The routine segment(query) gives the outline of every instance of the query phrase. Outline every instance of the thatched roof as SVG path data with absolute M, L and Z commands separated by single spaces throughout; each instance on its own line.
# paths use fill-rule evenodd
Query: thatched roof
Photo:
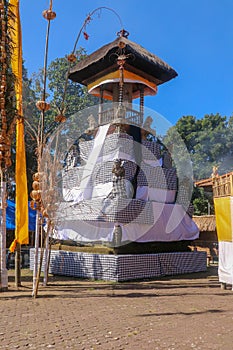
M 200 231 L 215 231 L 216 229 L 216 224 L 215 215 L 205 215 L 201 216 L 193 216 L 193 219 L 196 224 L 198 227 Z
M 86 85 L 86 81 L 104 71 L 111 71 L 117 68 L 116 57 L 117 59 L 116 53 L 119 52 L 119 42 L 125 44 L 125 54 L 129 56 L 126 63 L 126 69 L 134 68 L 139 71 L 144 73 L 148 76 L 152 77 L 155 82 L 158 85 L 166 82 L 177 76 L 177 72 L 165 62 L 155 55 L 151 53 L 141 46 L 129 40 L 125 37 L 119 37 L 111 43 L 107 44 L 91 54 L 81 61 L 70 71 L 69 78 L 74 81 Z

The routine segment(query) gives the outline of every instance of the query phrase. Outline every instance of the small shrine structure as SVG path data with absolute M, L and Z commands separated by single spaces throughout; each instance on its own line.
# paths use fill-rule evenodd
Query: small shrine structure
M 216 174 L 213 178 L 213 192 L 214 202 L 216 221 L 217 232 L 218 238 L 218 249 L 219 253 L 218 262 L 219 260 L 218 271 L 219 281 L 221 282 L 221 286 L 224 290 L 227 284 L 230 284 L 233 290 L 233 172 L 231 172 L 220 176 L 221 175 Z
M 121 30 L 114 41 L 102 47 L 79 62 L 70 72 L 69 79 L 86 86 L 90 94 L 99 97 L 99 106 L 96 114 L 89 115 L 87 129 L 67 152 L 62 179 L 62 191 L 63 199 L 56 213 L 57 217 L 64 215 L 66 221 L 55 229 L 62 239 L 73 239 L 84 244 L 92 241 L 105 243 L 113 247 L 115 253 L 111 255 L 57 251 L 51 253 L 50 273 L 69 274 L 80 277 L 91 277 L 121 281 L 126 280 L 201 271 L 206 270 L 206 254 L 188 249 L 189 244 L 199 236 L 199 231 L 193 220 L 188 196 L 182 183 L 180 183 L 172 157 L 168 150 L 156 136 L 156 132 L 153 128 L 153 120 L 150 115 L 145 115 L 144 96 L 157 94 L 158 86 L 176 77 L 176 71 L 162 60 L 139 45 L 129 40 L 127 31 Z M 85 235 L 84 230 L 92 229 L 92 235 Z M 138 109 L 132 102 L 139 98 Z M 174 223 L 167 229 L 172 215 Z M 106 100 L 112 102 L 106 104 Z
M 196 185 L 205 189 L 205 190 L 213 193 L 216 227 L 218 242 L 218 272 L 219 280 L 223 289 L 226 289 L 227 284 L 231 285 L 233 289 L 233 226 L 232 222 L 233 212 L 233 172 L 231 172 L 221 175 L 218 174 L 217 167 L 213 167 L 213 172 L 210 178 L 205 179 L 197 181 Z

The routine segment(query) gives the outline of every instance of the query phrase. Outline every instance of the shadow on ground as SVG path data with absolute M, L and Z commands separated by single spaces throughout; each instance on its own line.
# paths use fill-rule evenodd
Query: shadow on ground
M 161 277 L 151 280 L 146 280 L 122 282 L 109 282 L 83 279 L 66 276 L 50 275 L 48 284 L 46 287 L 42 285 L 43 277 L 41 277 L 38 294 L 37 298 L 83 298 L 88 297 L 137 298 L 143 298 L 147 297 L 154 298 L 168 297 L 192 295 L 205 295 L 207 287 L 210 295 L 232 295 L 227 291 L 220 290 L 220 285 L 218 279 L 218 265 L 208 266 L 206 271 L 202 272 L 182 275 Z M 21 285 L 18 289 L 14 287 L 14 271 L 9 271 L 9 284 L 8 293 L 0 294 L 0 298 L 11 298 L 13 297 L 18 299 L 30 297 L 32 289 L 32 272 L 29 270 L 22 270 Z

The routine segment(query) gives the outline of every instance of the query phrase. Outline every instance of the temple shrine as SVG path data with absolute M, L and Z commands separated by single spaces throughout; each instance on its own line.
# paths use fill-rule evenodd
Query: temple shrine
M 206 269 L 206 253 L 189 250 L 188 245 L 200 235 L 198 229 L 192 218 L 189 195 L 184 183 L 179 178 L 172 154 L 157 136 L 153 123 L 153 116 L 145 114 L 144 97 L 156 95 L 159 86 L 178 76 L 176 71 L 158 57 L 137 44 L 129 40 L 127 31 L 121 30 L 114 41 L 102 47 L 79 62 L 70 72 L 69 79 L 86 86 L 89 93 L 99 98 L 99 106 L 85 119 L 86 131 L 79 136 L 68 150 L 65 159 L 61 185 L 62 199 L 53 219 L 62 218 L 56 228 L 57 235 L 62 239 L 71 239 L 83 244 L 100 242 L 113 247 L 114 255 L 80 253 L 71 261 L 76 261 L 77 265 L 70 267 L 70 252 L 53 252 L 50 268 L 51 273 L 72 274 L 76 276 L 120 280 L 147 278 L 164 275 L 202 271 Z M 63 268 L 58 262 L 63 258 Z M 78 260 L 82 259 L 82 269 Z M 134 105 L 134 100 L 140 102 Z

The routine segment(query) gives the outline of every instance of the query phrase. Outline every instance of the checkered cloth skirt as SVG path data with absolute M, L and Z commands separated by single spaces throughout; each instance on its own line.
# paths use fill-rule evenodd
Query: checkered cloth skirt
M 154 188 L 166 189 L 171 190 L 177 190 L 177 176 L 176 171 L 174 168 L 170 169 L 163 168 L 158 166 L 157 167 L 153 167 L 142 162 L 138 177 L 138 183 L 137 181 L 138 186 L 146 186 Z
M 55 214 L 56 217 L 52 218 L 57 222 L 62 222 L 63 220 L 70 221 L 78 220 L 85 221 L 113 222 L 123 223 L 124 224 L 132 222 L 143 224 L 153 224 L 154 220 L 153 212 L 152 203 L 136 199 L 116 198 L 108 198 L 104 199 L 99 199 L 85 200 L 79 203 L 74 204 L 67 202 L 62 202 L 59 207 Z

